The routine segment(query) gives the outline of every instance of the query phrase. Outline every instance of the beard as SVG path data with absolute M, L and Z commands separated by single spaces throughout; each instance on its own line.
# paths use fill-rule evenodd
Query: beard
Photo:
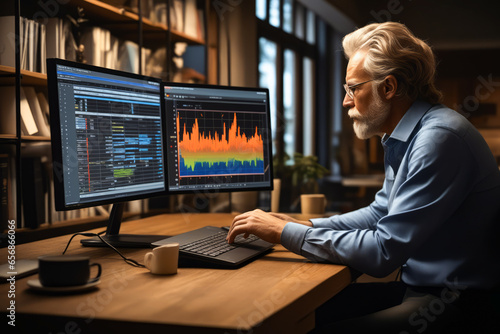
M 354 109 L 350 109 L 348 114 L 353 120 L 353 126 L 356 136 L 360 139 L 367 139 L 376 135 L 383 136 L 381 129 L 382 126 L 389 116 L 391 104 L 389 103 L 385 103 L 375 91 L 373 93 L 374 99 L 373 103 L 369 106 L 367 111 L 362 114 Z

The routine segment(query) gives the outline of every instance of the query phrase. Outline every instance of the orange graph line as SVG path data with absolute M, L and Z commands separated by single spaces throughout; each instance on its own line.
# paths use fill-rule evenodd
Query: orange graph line
M 224 123 L 222 136 L 215 130 L 212 134 L 209 132 L 200 131 L 198 120 L 196 118 L 189 134 L 186 128 L 186 123 L 183 127 L 183 140 L 178 143 L 180 153 L 184 159 L 184 163 L 188 166 L 194 166 L 194 163 L 202 161 L 211 163 L 218 162 L 227 162 L 231 160 L 246 161 L 264 160 L 263 143 L 262 136 L 258 134 L 258 129 L 256 126 L 254 136 L 247 137 L 241 130 L 237 123 L 237 117 L 235 112 L 233 121 L 227 133 L 226 132 L 226 124 Z M 180 132 L 179 116 L 177 116 L 177 131 Z

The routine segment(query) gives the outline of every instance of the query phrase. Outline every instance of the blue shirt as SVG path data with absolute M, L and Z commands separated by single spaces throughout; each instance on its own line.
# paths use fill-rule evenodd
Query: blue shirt
M 385 155 L 385 179 L 383 187 L 376 195 L 373 203 L 366 207 L 349 213 L 320 219 L 312 219 L 313 227 L 287 222 L 281 237 L 281 242 L 287 249 L 313 260 L 344 264 L 364 273 L 378 277 L 386 276 L 402 265 L 402 279 L 405 283 L 416 286 L 446 286 L 450 285 L 483 289 L 497 286 L 500 280 L 500 172 L 494 157 L 479 132 L 460 114 L 441 105 L 432 106 L 422 101 L 416 101 L 405 114 L 390 136 L 386 135 L 382 138 Z

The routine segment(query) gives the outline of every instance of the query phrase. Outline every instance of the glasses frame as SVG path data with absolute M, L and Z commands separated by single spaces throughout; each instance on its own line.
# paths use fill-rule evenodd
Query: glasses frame
M 352 88 L 355 88 L 364 84 L 375 80 L 376 79 L 372 79 L 363 82 L 352 85 L 348 86 L 350 85 L 344 84 L 343 86 L 345 90 L 347 95 L 352 99 L 354 99 L 354 93 L 352 90 Z

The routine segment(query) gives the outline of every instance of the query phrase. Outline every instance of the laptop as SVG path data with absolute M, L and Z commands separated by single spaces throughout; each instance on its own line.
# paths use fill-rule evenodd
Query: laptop
M 228 227 L 223 227 L 205 226 L 205 227 L 160 240 L 152 243 L 153 248 L 170 243 L 179 243 L 179 267 L 193 267 L 238 268 L 254 260 L 271 251 L 274 245 L 259 238 L 254 235 L 244 238 L 243 235 L 238 235 L 233 244 L 229 244 L 225 241 L 228 231 Z

